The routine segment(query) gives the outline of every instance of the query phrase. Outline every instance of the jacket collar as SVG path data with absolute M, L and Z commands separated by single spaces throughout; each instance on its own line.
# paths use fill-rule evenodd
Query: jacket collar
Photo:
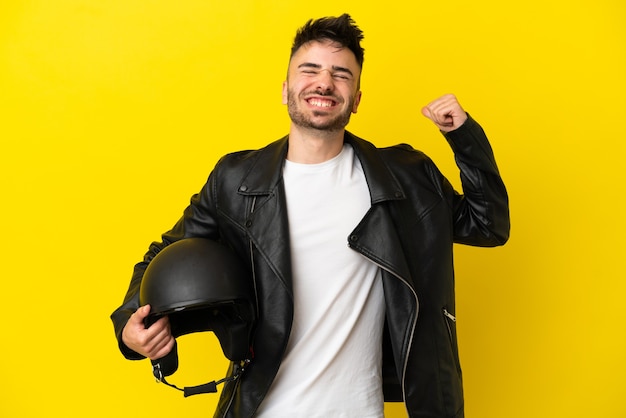
M 373 144 L 346 131 L 344 137 L 344 141 L 352 146 L 362 165 L 370 193 L 372 204 L 388 200 L 397 200 L 405 198 L 405 194 L 401 186 L 382 159 L 377 149 Z M 251 195 L 266 195 L 272 193 L 282 178 L 282 170 L 288 147 L 288 135 L 268 145 L 259 151 L 255 162 L 243 178 L 239 188 L 240 193 Z

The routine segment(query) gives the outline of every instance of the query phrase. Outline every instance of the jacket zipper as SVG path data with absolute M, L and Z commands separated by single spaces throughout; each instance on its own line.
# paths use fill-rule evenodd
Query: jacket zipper
M 259 318 L 259 302 L 257 288 L 256 277 L 256 273 L 254 267 L 254 261 L 253 244 L 250 238 L 249 243 L 250 258 L 254 291 L 255 295 L 255 303 L 256 317 Z M 250 211 L 251 216 L 255 212 L 256 202 L 257 197 L 254 196 Z
M 254 266 L 253 244 L 251 240 L 249 242 L 250 254 L 250 258 L 252 273 L 253 283 L 255 295 L 255 306 L 257 319 L 259 316 L 259 309 L 257 289 L 256 282 L 256 278 Z M 239 378 L 235 383 L 236 386 L 233 389 L 231 396 L 227 405 L 224 409 L 223 418 L 225 418 L 229 411 L 232 406 L 233 401 L 237 391 L 240 384 L 241 378 Z M 256 197 L 254 195 L 252 205 L 250 210 L 250 214 L 254 213 L 256 202 Z
M 445 316 L 451 320 L 451 321 L 456 322 L 456 317 L 452 314 L 448 312 L 446 308 L 444 308 L 443 311 L 444 316 Z
M 405 408 L 409 414 L 408 408 L 406 404 L 406 391 L 405 386 L 406 376 L 406 372 L 408 365 L 409 356 L 413 341 L 417 320 L 419 313 L 419 300 L 417 294 L 414 289 L 410 286 L 406 280 L 388 270 L 387 271 L 399 279 L 410 290 L 414 297 L 416 304 L 416 310 L 415 317 L 412 324 L 411 328 L 411 332 L 408 344 L 403 366 L 402 385 L 402 394 L 405 401 Z
M 452 314 L 445 308 L 443 308 L 443 314 L 446 318 L 455 323 L 456 323 L 456 317 Z M 452 343 L 453 337 L 452 328 L 450 323 L 449 321 L 444 319 L 445 324 L 448 332 L 449 337 Z
M 222 417 L 226 417 L 232 405 L 236 392 L 237 391 L 240 384 L 241 379 L 237 379 L 234 383 L 236 387 L 233 388 L 231 396 L 222 416 Z
M 416 304 L 416 312 L 415 317 L 412 324 L 411 331 L 406 354 L 404 361 L 401 381 L 402 383 L 402 394 L 405 401 L 405 408 L 409 414 L 408 408 L 406 405 L 406 400 L 405 379 L 409 356 L 411 346 L 412 346 L 419 310 L 419 300 L 417 295 L 414 289 L 410 286 L 408 282 L 400 276 L 392 271 L 384 267 L 366 255 L 358 251 L 356 251 L 363 255 L 369 260 L 377 266 L 383 270 L 391 274 L 398 279 L 410 290 L 414 297 Z M 351 245 L 350 247 L 354 249 Z

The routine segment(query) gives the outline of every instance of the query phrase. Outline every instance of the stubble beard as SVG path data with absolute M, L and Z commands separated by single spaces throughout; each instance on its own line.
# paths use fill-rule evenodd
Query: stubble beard
M 344 112 L 331 119 L 327 119 L 317 122 L 306 114 L 299 108 L 295 93 L 290 88 L 288 91 L 288 112 L 292 123 L 302 128 L 324 132 L 335 132 L 343 130 L 349 123 L 355 99 L 352 95 L 349 98 L 349 105 Z M 313 116 L 320 116 L 325 112 L 319 111 L 314 111 Z

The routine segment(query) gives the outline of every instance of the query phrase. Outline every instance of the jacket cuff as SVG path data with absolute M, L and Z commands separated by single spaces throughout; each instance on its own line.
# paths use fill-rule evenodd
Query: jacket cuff
M 492 167 L 496 167 L 493 151 L 485 133 L 481 126 L 468 114 L 468 118 L 465 123 L 455 130 L 443 134 L 457 158 L 461 157 L 464 161 L 477 168 L 483 168 L 486 162 Z
M 441 132 L 449 141 L 453 141 L 456 139 L 462 138 L 476 131 L 477 129 L 482 131 L 482 129 L 478 123 L 472 118 L 470 114 L 466 112 L 467 120 L 460 126 L 456 129 L 452 131 L 448 132 Z

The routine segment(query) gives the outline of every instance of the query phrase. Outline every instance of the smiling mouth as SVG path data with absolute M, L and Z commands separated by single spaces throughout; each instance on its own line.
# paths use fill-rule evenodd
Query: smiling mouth
M 306 100 L 309 104 L 316 107 L 325 108 L 329 108 L 335 105 L 336 103 L 334 100 L 322 98 L 314 97 L 315 98 L 310 98 Z

